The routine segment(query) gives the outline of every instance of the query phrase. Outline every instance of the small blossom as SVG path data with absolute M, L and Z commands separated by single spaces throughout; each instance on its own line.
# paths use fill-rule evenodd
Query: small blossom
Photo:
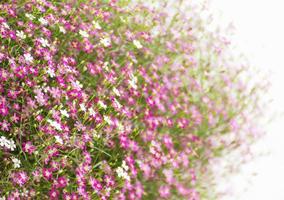
M 51 78 L 55 77 L 55 73 L 54 69 L 50 68 L 49 67 L 46 71 Z
M 25 58 L 26 62 L 31 63 L 33 62 L 34 58 L 32 57 L 30 53 L 25 53 L 24 56 L 24 60 Z
M 128 80 L 129 85 L 133 88 L 136 89 L 137 89 L 137 78 L 132 74 L 130 74 L 130 80 Z
M 62 131 L 61 125 L 57 122 L 49 119 L 46 121 L 53 127 L 57 130 Z
M 105 38 L 102 38 L 101 37 L 100 42 L 103 46 L 108 47 L 111 45 L 111 41 L 109 37 L 103 37 Z
M 101 108 L 106 109 L 107 108 L 107 104 L 106 106 L 102 101 L 98 101 L 98 104 Z
M 62 145 L 63 145 L 63 141 L 61 137 L 57 135 L 55 137 L 57 143 L 61 144 Z
M 13 161 L 14 168 L 20 168 L 21 162 L 20 160 L 14 157 L 12 157 L 12 163 Z
M 34 20 L 35 18 L 32 14 L 26 13 L 25 16 L 31 20 Z
M 143 47 L 140 42 L 141 41 L 135 40 L 133 40 L 133 44 L 134 44 L 136 48 L 141 49 Z
M 42 38 L 40 38 L 39 41 L 43 47 L 49 47 L 50 45 L 46 39 Z
M 18 31 L 17 29 L 16 34 L 16 36 L 20 38 L 21 39 L 25 39 L 26 37 L 26 36 L 23 31 Z
M 14 151 L 16 148 L 15 142 L 11 139 L 9 141 L 6 137 L 2 136 L 0 138 L 0 147 L 3 147 L 8 149 L 12 151 Z
M 86 31 L 82 30 L 79 30 L 79 33 L 82 37 L 87 38 L 89 37 L 89 35 Z
M 41 24 L 45 26 L 48 25 L 48 21 L 45 19 L 41 17 L 38 19 Z
M 81 110 L 84 112 L 86 112 L 86 108 L 84 103 L 82 103 L 79 105 Z
M 99 23 L 95 21 L 93 21 L 92 24 L 94 25 L 95 29 L 101 30 L 101 27 Z
M 28 180 L 29 179 L 26 172 L 22 171 L 18 172 L 14 172 L 11 176 L 13 183 L 17 184 L 21 186 L 23 186 Z
M 117 88 L 114 87 L 112 90 L 117 96 L 120 96 L 120 93 Z
M 64 27 L 60 26 L 59 27 L 59 31 L 64 34 L 66 33 L 66 31 Z
M 69 115 L 67 111 L 65 110 L 60 110 L 61 114 L 62 115 L 68 118 L 69 118 Z

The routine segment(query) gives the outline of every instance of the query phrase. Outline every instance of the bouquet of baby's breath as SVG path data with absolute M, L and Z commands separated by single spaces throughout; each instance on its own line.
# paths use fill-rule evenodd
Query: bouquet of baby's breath
M 196 200 L 206 196 L 199 173 L 206 174 L 209 160 L 219 155 L 222 150 L 233 148 L 250 139 L 252 135 L 250 131 L 252 114 L 258 104 L 257 97 L 258 87 L 247 88 L 238 76 L 245 70 L 225 60 L 222 54 L 228 44 L 226 40 L 217 34 L 206 31 L 206 23 L 199 16 L 194 7 L 184 10 L 182 4 L 175 3 L 170 6 L 163 1 L 155 1 L 157 5 L 123 0 L 68 0 L 64 1 L 30 0 L 8 0 L 0 2 L 0 181 L 0 198 L 5 199 L 63 199 L 67 200 L 84 199 L 128 199 L 132 200 L 145 199 L 185 199 Z M 230 140 L 225 140 L 223 135 L 229 135 Z M 240 132 L 245 133 L 245 137 L 241 137 Z

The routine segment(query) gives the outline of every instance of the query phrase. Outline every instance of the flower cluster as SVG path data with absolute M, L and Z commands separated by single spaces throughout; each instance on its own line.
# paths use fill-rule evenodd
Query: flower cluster
M 213 35 L 202 28 L 200 21 L 184 11 L 172 16 L 172 11 L 166 13 L 167 6 L 157 8 L 149 6 L 141 2 L 131 3 L 126 0 L 84 0 L 74 1 L 23 0 L 15 1 L 9 0 L 0 3 L 0 181 L 0 198 L 5 199 L 63 199 L 68 200 L 85 199 L 114 199 L 118 200 L 161 199 L 180 199 L 197 200 L 201 198 L 203 193 L 199 175 L 207 162 L 221 150 L 241 141 L 238 132 L 245 131 L 249 136 L 250 110 L 244 109 L 251 103 L 257 104 L 251 93 L 255 88 L 248 89 L 239 77 L 240 68 L 231 68 L 223 61 L 222 52 L 229 44 L 217 35 Z M 231 140 L 227 142 L 223 139 L 222 135 L 231 135 Z M 222 142 L 215 144 L 211 136 L 216 136 Z M 202 33 L 207 39 L 201 38 Z
M 0 139 L 0 147 L 5 148 L 8 150 L 13 151 L 17 148 L 16 147 L 14 140 L 13 142 L 13 139 L 10 139 L 10 140 L 5 137 L 6 136 L 1 136 Z

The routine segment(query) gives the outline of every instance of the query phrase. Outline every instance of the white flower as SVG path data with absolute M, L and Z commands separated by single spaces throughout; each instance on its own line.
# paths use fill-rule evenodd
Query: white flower
M 121 22 L 126 23 L 127 22 L 125 17 L 120 16 L 119 19 L 120 17 Z
M 28 53 L 24 54 L 25 61 L 26 60 L 28 63 L 32 63 L 33 62 L 33 58 L 30 53 Z
M 85 112 L 86 112 L 86 108 L 84 103 L 83 103 L 79 105 L 81 110 Z
M 93 135 L 94 138 L 100 138 L 102 136 L 95 131 L 94 132 Z
M 23 31 L 18 31 L 17 29 L 16 34 L 16 36 L 20 38 L 21 39 L 25 39 L 26 37 L 26 36 Z
M 5 27 L 3 28 L 10 29 L 9 25 L 5 22 L 1 24 Z
M 136 89 L 137 89 L 137 77 L 136 77 L 132 74 L 130 74 L 130 78 L 132 79 L 128 80 L 129 85 L 133 88 Z
M 47 122 L 50 123 L 51 126 L 60 131 L 62 130 L 61 126 L 58 122 L 48 119 Z
M 112 123 L 112 122 L 110 118 L 111 117 L 105 116 L 104 117 L 104 121 L 106 121 L 110 126 Z
M 96 112 L 92 109 L 94 108 L 90 108 L 88 109 L 90 116 L 96 117 L 94 116 L 96 116 Z
M 117 90 L 118 89 L 114 87 L 112 90 L 117 96 L 120 96 L 120 92 Z
M 124 179 L 130 181 L 130 177 L 127 172 L 129 168 L 126 164 L 125 161 L 123 161 L 122 166 L 123 167 L 118 167 L 116 170 L 116 172 L 118 176 L 119 177 Z
M 117 101 L 118 100 L 114 98 L 114 102 L 119 109 L 122 108 L 122 105 Z
M 108 47 L 111 45 L 111 41 L 109 37 L 103 37 L 105 38 L 102 38 L 101 37 L 100 42 L 103 46 Z
M 49 40 L 43 39 L 45 38 L 40 38 L 39 41 L 43 47 L 49 47 L 50 45 L 48 41 Z
M 126 171 L 128 171 L 129 167 L 127 166 L 125 161 L 123 160 L 122 164 L 122 168 Z
M 74 82 L 72 82 L 72 86 L 77 89 L 77 88 L 81 88 L 84 86 L 77 80 Z
M 69 115 L 67 111 L 65 110 L 60 110 L 61 114 L 66 117 L 69 118 Z
M 62 145 L 63 145 L 63 141 L 61 137 L 57 135 L 55 137 L 57 143 L 61 144 Z
M 82 30 L 79 30 L 79 33 L 82 37 L 87 38 L 89 37 L 89 35 L 86 31 Z
M 66 31 L 64 27 L 60 26 L 59 27 L 59 31 L 64 34 L 66 33 Z
M 8 148 L 12 151 L 14 151 L 16 148 L 15 142 L 11 139 L 9 141 L 9 145 L 6 147 Z
M 108 107 L 103 103 L 103 102 L 99 100 L 98 103 L 99 106 L 105 109 Z
M 100 30 L 101 28 L 100 24 L 98 22 L 94 21 L 91 23 L 94 25 L 95 29 L 96 29 Z
M 13 161 L 14 168 L 20 168 L 21 162 L 20 160 L 14 157 L 12 157 L 12 161 Z
M 102 65 L 103 69 L 106 69 L 104 70 L 109 71 L 108 65 L 109 63 L 108 62 L 104 62 L 103 67 Z
M 49 75 L 51 78 L 55 77 L 55 73 L 54 69 L 50 68 L 49 67 L 46 71 Z
M 46 25 L 48 25 L 48 21 L 45 19 L 41 17 L 38 19 L 41 24 L 45 26 Z
M 116 125 L 118 126 L 118 130 L 123 131 L 124 129 L 124 127 L 120 122 Z
M 133 44 L 137 47 L 135 48 L 141 49 L 143 47 L 140 42 L 141 41 L 135 40 L 133 40 Z
M 35 18 L 32 14 L 26 13 L 25 16 L 31 20 L 35 19 Z
M 0 138 L 0 147 L 4 147 L 12 151 L 14 151 L 16 148 L 15 142 L 11 139 L 9 141 L 6 137 L 2 136 Z
M 3 147 L 4 145 L 4 141 L 7 139 L 3 136 L 1 136 L 0 139 L 0 146 Z

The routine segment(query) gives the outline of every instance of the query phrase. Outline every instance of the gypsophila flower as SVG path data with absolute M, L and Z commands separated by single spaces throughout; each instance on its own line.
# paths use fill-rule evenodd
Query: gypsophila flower
M 8 149 L 12 151 L 14 151 L 16 148 L 15 142 L 11 139 L 10 140 L 3 136 L 1 136 L 0 139 L 0 147 L 3 147 Z
M 61 125 L 57 122 L 49 119 L 46 121 L 53 127 L 57 130 L 62 131 Z
M 48 25 L 48 21 L 41 17 L 38 19 L 41 24 L 45 26 Z
M 79 30 L 79 33 L 82 37 L 87 38 L 89 37 L 89 34 L 84 30 Z
M 59 27 L 59 31 L 64 34 L 66 33 L 66 31 L 64 27 L 60 26 Z
M 112 90 L 117 96 L 120 96 L 120 92 L 117 90 L 118 89 L 114 87 Z
M 84 112 L 86 112 L 86 108 L 84 103 L 82 103 L 79 105 L 81 110 Z
M 134 44 L 136 48 L 141 49 L 143 47 L 140 42 L 141 41 L 135 40 L 133 40 L 133 44 Z
M 30 53 L 25 53 L 24 56 L 24 60 L 25 58 L 26 62 L 31 63 L 33 62 L 34 58 L 32 57 Z
M 51 78 L 55 77 L 55 73 L 54 69 L 50 68 L 49 67 L 46 71 L 46 73 L 48 73 Z
M 16 36 L 20 38 L 21 39 L 25 39 L 26 37 L 26 36 L 23 31 L 18 31 L 17 29 L 16 34 Z
M 122 167 L 118 167 L 116 170 L 117 176 L 120 178 L 122 178 L 126 180 L 130 181 L 130 177 L 127 172 L 128 171 L 128 167 L 125 162 L 122 164 Z
M 98 101 L 98 104 L 101 108 L 106 109 L 107 108 L 107 104 L 106 106 L 102 101 Z
M 14 168 L 20 168 L 21 164 L 21 161 L 18 159 L 14 157 L 12 157 L 12 160 Z
M 61 114 L 66 117 L 69 118 L 69 115 L 67 111 L 65 110 L 60 110 Z
M 101 27 L 99 23 L 95 21 L 93 21 L 92 24 L 94 25 L 95 29 L 101 30 Z
M 54 136 L 56 140 L 56 142 L 62 145 L 63 145 L 63 141 L 61 137 L 57 135 L 55 136 Z
M 106 121 L 110 126 L 112 123 L 113 122 L 109 119 L 111 118 L 105 115 L 104 117 L 104 121 Z
M 10 29 L 10 26 L 5 22 L 1 24 L 7 29 Z
M 118 102 L 116 98 L 114 98 L 114 102 L 118 109 L 121 109 L 122 107 L 122 105 Z
M 42 38 L 40 38 L 39 41 L 43 47 L 49 47 L 50 45 L 46 39 Z
M 111 41 L 109 37 L 103 37 L 105 38 L 102 38 L 101 37 L 100 42 L 103 46 L 108 47 L 111 45 Z
M 137 78 L 132 74 L 130 74 L 130 80 L 128 80 L 129 85 L 133 88 L 136 89 L 137 89 Z
M 91 116 L 95 117 L 96 115 L 96 113 L 93 108 L 89 108 L 88 111 L 90 115 Z
M 25 16 L 31 20 L 34 20 L 35 18 L 32 14 L 26 13 Z
M 196 7 L 181 3 L 179 8 L 176 2 L 157 7 L 142 1 L 115 0 L 107 1 L 103 0 L 89 1 L 6 0 L 0 2 L 0 64 L 0 194 L 5 199 L 60 199 L 69 200 L 84 199 L 88 200 L 95 199 L 137 200 L 146 199 L 176 199 L 199 200 L 204 196 L 217 200 L 211 186 L 211 174 L 209 166 L 214 165 L 217 155 L 223 155 L 221 149 L 234 149 L 233 144 L 246 144 L 257 134 L 251 121 L 255 120 L 252 108 L 260 108 L 257 99 L 257 86 L 250 95 L 250 85 L 239 76 L 239 69 L 229 66 L 233 59 L 227 62 L 231 55 L 226 55 L 226 50 L 229 43 L 220 33 L 209 32 Z

